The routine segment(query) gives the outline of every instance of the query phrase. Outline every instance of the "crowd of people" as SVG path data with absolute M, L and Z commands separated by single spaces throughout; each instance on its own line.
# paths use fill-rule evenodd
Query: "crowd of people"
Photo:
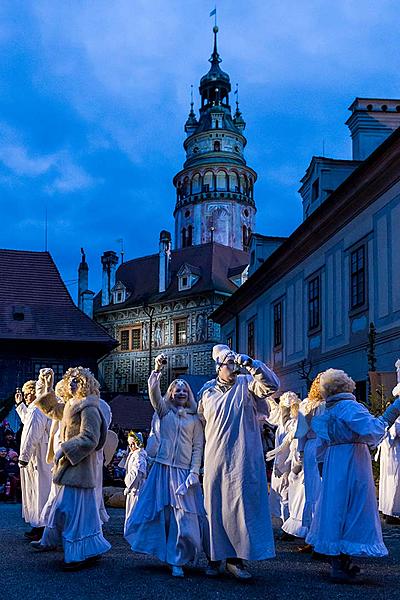
M 0 500 L 8 502 L 16 502 L 21 500 L 21 494 L 20 475 L 18 461 L 18 449 L 19 445 L 16 436 L 10 426 L 8 421 L 4 420 L 0 425 Z
M 226 345 L 216 345 L 213 350 L 217 376 L 203 386 L 196 399 L 188 383 L 178 378 L 171 382 L 164 396 L 159 383 L 168 358 L 158 355 L 148 383 L 150 400 L 154 409 L 151 432 L 145 447 L 142 435 L 133 431 L 129 433 L 127 454 L 116 464 L 124 476 L 126 505 L 123 535 L 134 552 L 154 556 L 170 566 L 173 577 L 184 577 L 184 567 L 205 552 L 207 560 L 206 576 L 216 577 L 223 569 L 242 581 L 252 577 L 247 563 L 275 557 L 275 546 L 271 516 L 282 519 L 282 536 L 306 541 L 299 548 L 330 559 L 332 581 L 352 582 L 360 579 L 361 569 L 352 560 L 358 556 L 380 557 L 388 554 L 383 540 L 369 449 L 379 449 L 381 463 L 379 508 L 389 519 L 400 515 L 399 458 L 400 398 L 396 398 L 380 417 L 373 416 L 354 396 L 355 383 L 343 370 L 331 369 L 317 375 L 305 400 L 288 390 L 275 400 L 280 383 L 275 373 L 261 361 L 234 352 Z M 23 516 L 32 529 L 27 534 L 35 551 L 50 551 L 62 546 L 65 570 L 77 570 L 90 564 L 110 548 L 101 528 L 108 519 L 102 493 L 104 463 L 112 462 L 119 436 L 110 431 L 111 409 L 100 397 L 100 386 L 88 368 L 70 368 L 54 388 L 52 369 L 41 369 L 38 380 L 27 382 L 16 395 L 17 410 L 23 423 L 20 457 Z M 269 490 L 264 452 L 267 443 L 267 461 L 274 461 Z M 268 442 L 270 429 L 275 427 L 275 443 L 272 449 Z M 400 397 L 400 385 L 392 393 Z

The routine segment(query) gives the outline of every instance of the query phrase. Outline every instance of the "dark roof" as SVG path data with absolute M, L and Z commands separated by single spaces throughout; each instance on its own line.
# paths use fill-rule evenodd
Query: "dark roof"
M 110 350 L 117 344 L 104 329 L 86 315 L 74 304 L 55 264 L 49 252 L 40 252 L 13 250 L 0 250 L 0 339 L 62 341 L 97 343 Z
M 210 243 L 172 251 L 171 258 L 171 283 L 165 292 L 159 293 L 158 289 L 159 279 L 159 258 L 158 254 L 130 260 L 119 266 L 116 276 L 116 281 L 120 281 L 126 286 L 129 296 L 125 302 L 117 305 L 113 304 L 101 307 L 101 293 L 96 298 L 96 312 L 113 310 L 125 307 L 141 305 L 145 302 L 150 303 L 178 299 L 203 293 L 216 291 L 225 294 L 231 294 L 238 288 L 229 279 L 230 270 L 239 267 L 243 269 L 248 265 L 249 257 L 247 252 L 216 243 Z M 188 290 L 178 291 L 178 281 L 177 274 L 184 263 L 194 266 L 199 277 L 198 281 Z
M 211 318 L 219 324 L 224 324 L 231 320 L 233 314 L 237 314 L 304 260 L 369 206 L 384 192 L 400 181 L 400 128 L 398 128 L 347 177 L 343 182 L 261 265 L 237 291 L 212 313 Z
M 130 395 L 120 394 L 115 396 L 110 403 L 112 414 L 112 424 L 120 426 L 124 429 L 143 430 L 150 430 L 151 422 L 154 412 L 153 408 L 150 401 Z

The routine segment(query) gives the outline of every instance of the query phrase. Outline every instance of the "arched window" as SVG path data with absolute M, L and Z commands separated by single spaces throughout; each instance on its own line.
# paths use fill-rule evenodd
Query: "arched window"
M 186 247 L 186 242 L 187 238 L 186 233 L 186 228 L 182 228 L 181 234 L 182 244 L 181 244 L 183 248 Z
M 192 225 L 189 225 L 187 231 L 186 245 L 188 246 L 192 246 L 193 242 L 193 229 Z
M 226 190 L 227 188 L 227 176 L 225 172 L 226 171 L 218 171 L 216 179 L 216 186 L 217 190 Z
M 251 232 L 250 228 L 249 228 L 245 225 L 243 225 L 242 228 L 242 237 L 243 249 L 246 250 L 249 248 L 249 247 Z
M 198 193 L 201 191 L 201 182 L 200 173 L 199 175 L 198 173 L 194 175 L 192 179 L 192 192 L 193 194 Z
M 188 196 L 190 192 L 189 185 L 189 178 L 187 177 L 185 177 L 183 184 L 183 195 L 184 197 Z
M 218 140 L 214 142 L 214 150 L 215 152 L 219 152 L 221 149 L 221 145 L 220 140 L 219 142 Z
M 244 175 L 241 175 L 240 178 L 240 191 L 242 194 L 246 194 L 247 190 L 247 184 L 246 179 Z
M 207 192 L 213 190 L 214 188 L 214 183 L 213 179 L 214 177 L 212 172 L 211 171 L 207 171 L 204 175 L 203 180 L 203 191 Z
M 236 172 L 230 172 L 229 177 L 229 190 L 232 192 L 239 192 L 239 181 L 238 176 Z

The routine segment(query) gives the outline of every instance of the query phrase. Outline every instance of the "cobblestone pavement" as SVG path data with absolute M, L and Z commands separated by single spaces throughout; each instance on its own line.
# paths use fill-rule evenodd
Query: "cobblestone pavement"
M 399 598 L 400 580 L 400 527 L 384 525 L 384 537 L 390 553 L 389 557 L 384 559 L 368 559 L 357 561 L 365 568 L 367 575 L 365 583 L 351 586 L 331 584 L 328 577 L 329 569 L 327 563 L 311 560 L 309 556 L 296 552 L 297 543 L 277 541 L 277 558 L 250 565 L 255 578 L 249 583 L 238 582 L 226 574 L 217 579 L 208 579 L 203 575 L 204 560 L 195 568 L 188 568 L 185 579 L 172 579 L 166 566 L 155 560 L 132 553 L 122 536 L 124 513 L 119 509 L 110 509 L 111 519 L 105 528 L 105 534 L 113 548 L 97 564 L 86 570 L 74 573 L 64 573 L 61 569 L 62 556 L 61 552 L 39 554 L 32 550 L 22 535 L 27 529 L 20 516 L 20 505 L 0 504 L 0 596 L 6 600 L 34 599 L 51 600 L 77 600 L 86 599 L 107 600 L 168 600 L 192 598 L 196 600 L 208 599 L 219 600 L 252 599 L 275 600 L 289 598 L 294 600 L 329 599 L 337 598 L 347 600 L 386 600 Z

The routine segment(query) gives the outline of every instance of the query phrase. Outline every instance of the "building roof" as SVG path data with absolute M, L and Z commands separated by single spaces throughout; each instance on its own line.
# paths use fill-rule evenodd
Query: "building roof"
M 153 408 L 150 401 L 130 395 L 124 394 L 119 394 L 112 399 L 110 403 L 112 414 L 112 423 L 114 426 L 118 426 L 124 429 L 143 430 L 143 431 L 150 430 L 151 422 L 154 412 Z
M 118 344 L 111 338 L 104 329 L 76 307 L 70 296 L 50 253 L 2 249 L 0 253 L 0 273 L 1 277 L 0 296 L 0 339 L 50 341 L 59 341 L 95 343 L 104 346 L 104 351 L 110 350 Z
M 101 307 L 101 293 L 96 297 L 95 308 L 96 313 L 128 307 L 183 298 L 208 292 L 219 292 L 223 294 L 232 294 L 238 287 L 228 279 L 232 268 L 242 267 L 243 271 L 249 263 L 249 254 L 243 251 L 216 243 L 209 243 L 175 250 L 171 254 L 171 282 L 165 292 L 159 293 L 158 289 L 159 279 L 159 255 L 155 254 L 127 261 L 119 266 L 116 275 L 116 281 L 121 281 L 125 286 L 129 295 L 125 303 L 112 304 Z M 194 266 L 199 277 L 198 281 L 188 290 L 178 291 L 178 281 L 177 274 L 184 263 Z
M 212 313 L 211 318 L 219 324 L 224 324 L 231 320 L 233 314 L 237 314 L 320 247 L 370 205 L 385 191 L 400 181 L 400 128 L 395 131 L 348 176 L 344 181 L 261 265 L 237 291 Z

